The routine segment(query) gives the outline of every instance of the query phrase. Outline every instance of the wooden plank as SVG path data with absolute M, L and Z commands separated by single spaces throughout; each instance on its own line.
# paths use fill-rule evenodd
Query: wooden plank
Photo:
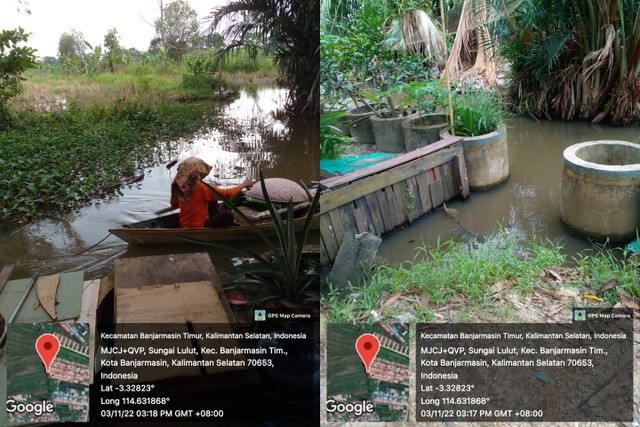
M 36 289 L 37 299 L 47 313 L 48 313 L 52 320 L 56 320 L 56 311 L 55 307 L 56 303 L 56 295 L 60 279 L 60 274 L 53 274 L 55 275 L 40 277 L 36 283 Z
M 433 209 L 437 208 L 437 207 L 441 206 L 444 201 L 444 191 L 441 180 L 436 180 L 429 185 Z
M 354 207 L 353 203 L 345 205 L 338 208 L 342 222 L 345 233 L 352 234 L 358 234 L 358 229 L 354 215 Z
M 326 259 L 330 260 L 334 260 L 339 248 L 339 244 L 337 242 L 334 230 L 331 224 L 329 214 L 323 214 L 320 219 L 321 223 L 320 232 L 321 230 L 321 240 L 325 253 Z M 323 255 L 321 251 L 321 261 Z
M 100 305 L 104 299 L 114 288 L 114 275 L 113 271 L 101 279 L 100 284 L 100 292 L 99 296 L 98 305 Z
M 397 183 L 392 186 L 393 187 L 397 202 L 399 211 L 399 215 L 402 219 L 401 225 L 408 223 L 408 212 L 409 198 L 407 194 L 406 180 L 402 181 Z
M 385 229 L 384 221 L 381 215 L 381 211 L 377 196 L 374 192 L 373 194 L 367 194 L 364 198 L 368 206 L 374 228 L 375 235 L 381 236 Z M 362 200 L 361 198 L 357 200 Z
M 139 288 L 116 288 L 116 323 L 172 323 L 176 324 L 187 323 L 230 323 L 231 320 L 223 305 L 210 280 L 205 281 L 177 283 L 166 285 L 151 285 Z
M 390 207 L 386 197 L 385 191 L 382 189 L 375 192 L 376 197 L 379 203 L 381 216 L 383 220 L 384 224 L 384 230 L 382 235 L 388 233 L 394 229 L 393 223 L 393 219 Z
M 457 153 L 454 163 L 457 168 L 457 173 L 460 180 L 460 187 L 461 195 L 463 199 L 469 198 L 470 192 L 468 180 L 467 171 L 462 148 L 460 148 Z
M 410 223 L 411 223 L 421 216 L 423 214 L 422 209 L 417 183 L 415 177 L 411 177 L 405 181 L 406 183 L 406 189 L 408 204 L 406 208 L 407 210 L 407 217 Z
M 449 200 L 454 197 L 455 193 L 453 189 L 453 185 L 450 165 L 450 161 L 440 166 L 441 175 L 443 182 L 443 187 L 445 196 L 445 200 Z
M 335 258 L 334 254 L 332 258 L 325 244 L 325 240 L 321 238 L 320 258 L 320 262 L 322 266 L 326 266 L 330 264 Z
M 166 379 L 180 377 L 189 377 L 203 375 L 199 367 L 189 366 L 176 366 L 169 369 L 160 369 L 157 367 L 149 367 L 141 366 L 136 368 L 138 378 L 130 380 L 125 379 L 115 381 L 114 384 L 141 383 L 146 383 Z M 178 333 L 182 336 L 183 333 L 190 332 L 186 323 L 168 323 L 160 321 L 155 324 L 152 332 L 159 333 L 173 334 Z M 122 339 L 114 339 L 113 347 L 122 347 L 124 348 L 145 346 L 149 344 L 149 340 Z M 164 339 L 160 341 L 162 346 L 166 348 L 175 347 L 184 347 L 184 341 L 181 337 L 180 339 Z M 141 291 L 140 295 L 147 294 L 147 298 L 154 297 L 147 293 L 151 290 L 146 288 L 141 289 L 120 288 L 115 291 L 127 293 Z M 114 333 L 131 333 L 131 327 L 116 323 Z M 112 368 L 112 373 L 117 374 L 131 372 L 131 368 L 119 365 Z M 193 354 L 184 354 L 179 357 L 185 360 L 195 362 L 197 357 Z M 144 355 L 134 356 L 139 360 L 151 359 L 158 356 Z M 131 360 L 132 356 L 123 356 Z M 170 285 L 159 285 L 168 287 Z
M 391 216 L 393 220 L 393 229 L 397 228 L 404 223 L 405 219 L 402 205 L 396 193 L 394 186 L 393 185 L 385 188 L 385 194 L 389 204 Z
M 371 233 L 376 234 L 375 226 L 372 219 L 371 210 L 365 198 L 360 198 L 354 202 L 356 206 L 360 211 L 363 216 L 364 221 L 367 226 L 366 231 Z
M 188 254 L 175 254 L 129 258 L 120 258 L 115 261 L 114 278 L 114 288 L 136 287 L 187 282 L 194 282 L 206 280 L 210 280 L 211 276 L 217 276 L 215 270 L 207 253 L 192 253 Z
M 0 273 L 0 293 L 1 293 L 13 270 L 15 266 L 14 264 L 10 264 L 5 266 Z
M 339 211 L 337 209 L 331 211 L 328 213 L 334 233 L 338 247 L 338 250 L 343 240 L 345 234 L 345 230 L 343 225 L 343 221 Z
M 323 194 L 323 202 L 321 206 L 321 212 L 328 212 L 329 211 L 373 192 L 389 186 L 425 171 L 433 168 L 452 159 L 456 156 L 456 150 L 443 150 L 433 154 L 427 158 L 421 158 L 376 175 L 360 180 L 342 188 Z
M 434 153 L 440 150 L 451 147 L 460 142 L 463 138 L 450 136 L 434 143 L 410 152 L 376 164 L 344 175 L 332 177 L 322 181 L 323 186 L 332 189 L 338 188 L 352 182 L 403 164 L 411 161 Z
M 81 303 L 81 312 L 76 322 L 89 324 L 89 348 L 90 352 L 89 356 L 90 372 L 94 373 L 95 347 L 95 342 L 96 316 L 100 291 L 101 285 L 101 279 L 96 279 L 89 281 L 85 281 L 83 285 L 83 291 Z M 93 384 L 93 375 L 90 375 L 90 384 Z
M 220 280 L 207 253 L 186 253 L 184 254 L 174 254 L 129 258 L 120 258 L 115 261 L 114 282 L 115 289 L 132 288 L 170 284 L 207 281 L 212 284 L 214 292 L 218 295 L 218 299 L 230 319 L 235 319 L 220 284 Z M 116 304 L 118 303 L 117 298 L 118 293 L 116 291 Z
M 432 209 L 432 205 L 430 191 L 428 171 L 425 171 L 415 176 L 415 179 L 418 185 L 418 192 L 420 196 L 420 200 L 423 214 L 429 213 Z
M 368 232 L 368 225 L 364 215 L 361 208 L 357 208 L 353 211 L 356 224 L 356 225 L 358 232 L 358 234 Z

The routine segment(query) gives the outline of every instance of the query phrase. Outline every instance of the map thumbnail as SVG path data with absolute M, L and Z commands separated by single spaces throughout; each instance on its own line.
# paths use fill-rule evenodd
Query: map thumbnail
M 89 420 L 89 330 L 87 324 L 9 324 L 7 340 L 7 401 L 8 421 L 12 424 L 42 422 L 81 422 Z M 35 343 L 40 336 L 46 333 L 53 334 L 58 339 L 60 346 L 57 356 L 53 359 L 49 373 L 37 352 Z
M 407 421 L 410 377 L 409 364 L 409 326 L 400 324 L 361 325 L 337 324 L 327 324 L 327 421 Z M 379 350 L 368 371 L 356 350 L 356 342 L 361 335 L 368 333 L 375 335 L 380 344 Z

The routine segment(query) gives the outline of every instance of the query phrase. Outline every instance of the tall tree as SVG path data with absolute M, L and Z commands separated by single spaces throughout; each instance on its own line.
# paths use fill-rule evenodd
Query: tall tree
M 17 45 L 28 40 L 29 34 L 24 32 L 24 29 L 19 28 L 15 30 L 3 30 L 0 34 L 0 103 L 3 103 L 20 92 L 20 81 L 24 79 L 20 75 L 28 69 L 35 67 L 36 63 L 35 51 L 33 48 Z
M 15 30 L 3 30 L 0 34 L 0 130 L 6 128 L 10 122 L 10 116 L 5 105 L 8 99 L 18 94 L 21 89 L 20 82 L 25 79 L 21 77 L 22 73 L 30 68 L 35 67 L 36 63 L 35 51 L 32 47 L 18 46 L 20 44 L 27 41 L 29 36 L 21 27 Z
M 84 38 L 83 34 L 80 32 L 72 29 L 69 33 L 65 32 L 61 35 L 59 41 L 58 52 L 59 58 L 66 57 L 70 59 L 77 57 L 82 57 L 85 49 Z
M 123 50 L 120 45 L 119 35 L 116 28 L 114 27 L 107 32 L 104 37 L 104 44 L 106 52 L 104 57 L 112 73 L 116 72 L 118 67 L 123 61 Z
M 176 0 L 165 7 L 161 1 L 161 16 L 154 23 L 154 27 L 156 32 L 156 36 L 151 43 L 151 48 L 164 46 L 169 57 L 179 61 L 187 53 L 195 49 L 199 46 L 201 38 L 197 12 L 192 8 L 186 0 Z
M 229 40 L 227 45 L 219 52 L 218 59 L 222 59 L 227 55 L 242 49 L 262 49 L 274 57 L 280 69 L 280 83 L 290 88 L 288 108 L 291 112 L 315 114 L 319 111 L 320 21 L 319 0 L 236 0 L 224 6 L 212 10 L 209 18 L 211 22 L 209 31 L 213 32 L 218 28 L 223 29 L 223 35 Z

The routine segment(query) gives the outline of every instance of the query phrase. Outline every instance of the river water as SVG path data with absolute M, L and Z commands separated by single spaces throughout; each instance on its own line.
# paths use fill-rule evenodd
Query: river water
M 112 268 L 114 259 L 120 256 L 141 256 L 163 253 L 205 250 L 194 246 L 128 248 L 126 243 L 109 234 L 108 229 L 154 217 L 153 212 L 169 206 L 170 186 L 176 171 L 175 166 L 168 170 L 165 165 L 172 159 L 182 160 L 190 156 L 199 156 L 214 167 L 208 179 L 220 186 L 231 186 L 239 183 L 247 177 L 257 178 L 259 167 L 263 169 L 265 177 L 279 177 L 308 182 L 319 178 L 319 136 L 318 123 L 298 117 L 293 118 L 280 113 L 286 99 L 286 90 L 263 86 L 242 89 L 237 99 L 229 103 L 213 103 L 206 106 L 209 113 L 220 115 L 222 125 L 218 128 L 205 128 L 196 134 L 163 145 L 169 147 L 157 157 L 165 160 L 144 169 L 144 180 L 137 184 L 122 188 L 120 194 L 94 202 L 77 211 L 64 215 L 37 220 L 20 228 L 3 231 L 0 235 L 0 265 L 17 264 L 12 277 L 27 277 L 37 272 L 42 275 L 70 270 L 85 269 L 85 278 L 101 277 Z M 215 266 L 225 268 L 230 266 L 232 254 L 212 255 Z
M 381 256 L 393 262 L 400 262 L 413 259 L 416 248 L 424 244 L 430 247 L 450 239 L 465 241 L 494 233 L 502 226 L 529 236 L 535 235 L 560 242 L 564 245 L 563 252 L 570 257 L 592 247 L 590 240 L 573 235 L 562 226 L 559 216 L 561 205 L 562 154 L 564 149 L 573 144 L 585 141 L 609 139 L 640 143 L 640 126 L 617 128 L 599 125 L 595 126 L 585 122 L 536 121 L 522 118 L 507 121 L 509 152 L 510 178 L 503 186 L 483 192 L 473 192 L 467 201 L 453 201 L 446 206 L 459 210 L 456 219 L 459 224 L 447 216 L 441 208 L 411 225 L 385 238 L 379 250 Z

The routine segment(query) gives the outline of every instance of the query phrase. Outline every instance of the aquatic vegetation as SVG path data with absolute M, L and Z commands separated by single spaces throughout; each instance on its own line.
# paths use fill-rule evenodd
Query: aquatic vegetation
M 73 210 L 95 197 L 113 194 L 122 184 L 124 178 L 131 178 L 140 174 L 142 168 L 152 163 L 160 154 L 155 148 L 163 141 L 197 130 L 205 123 L 207 107 L 195 104 L 185 105 L 140 106 L 123 102 L 109 109 L 99 110 L 81 110 L 76 108 L 46 114 L 21 112 L 15 115 L 12 126 L 0 134 L 0 217 L 6 225 L 19 219 L 23 221 L 55 212 Z

